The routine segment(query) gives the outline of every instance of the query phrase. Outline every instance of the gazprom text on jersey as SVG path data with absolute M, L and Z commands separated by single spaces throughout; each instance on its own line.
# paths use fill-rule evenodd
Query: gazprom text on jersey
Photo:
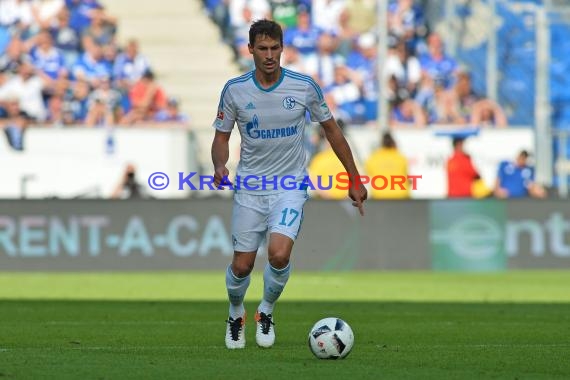
M 287 137 L 298 134 L 297 133 L 298 126 L 291 127 L 281 128 L 264 130 L 254 129 L 249 132 L 250 136 L 253 138 L 269 139 L 276 138 Z

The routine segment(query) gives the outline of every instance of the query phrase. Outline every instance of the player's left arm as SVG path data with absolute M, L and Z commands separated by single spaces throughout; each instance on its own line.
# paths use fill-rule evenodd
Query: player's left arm
M 311 121 L 319 123 L 323 128 L 327 139 L 336 155 L 343 165 L 348 174 L 350 175 L 351 183 L 349 187 L 349 196 L 353 201 L 353 206 L 358 207 L 360 214 L 363 215 L 363 203 L 367 198 L 367 191 L 365 185 L 354 179 L 360 179 L 359 173 L 354 160 L 350 147 L 339 126 L 331 113 L 320 88 L 314 81 L 308 81 L 306 96 L 306 104 L 311 116 Z
M 359 208 L 361 215 L 364 215 L 363 207 L 363 203 L 367 198 L 367 190 L 363 183 L 360 180 L 360 175 L 355 163 L 351 149 L 342 131 L 333 117 L 320 123 L 324 130 L 325 135 L 336 155 L 343 165 L 349 175 L 351 182 L 349 190 L 349 197 L 354 201 L 353 205 Z

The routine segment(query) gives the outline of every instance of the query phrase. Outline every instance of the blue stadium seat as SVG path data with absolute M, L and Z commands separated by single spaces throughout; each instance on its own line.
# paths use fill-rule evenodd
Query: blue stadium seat
M 534 96 L 530 95 L 534 93 L 534 85 L 523 79 L 505 79 L 501 81 L 499 88 L 499 103 L 503 105 L 507 111 L 510 123 L 518 125 L 528 125 L 533 123 L 534 119 Z
M 567 102 L 554 102 L 552 105 L 553 118 L 553 122 L 552 124 L 554 128 L 564 130 L 570 130 L 570 104 Z
M 566 146 L 561 146 L 559 140 L 555 138 L 552 143 L 553 149 L 553 158 L 554 162 L 556 162 L 560 153 L 568 159 L 570 158 L 570 139 L 567 140 Z M 563 179 L 559 176 L 557 176 L 554 170 L 554 164 L 553 167 L 553 187 L 556 188 L 562 183 Z M 570 186 L 570 178 L 568 178 L 567 184 Z M 570 128 L 565 128 L 570 130 Z
M 550 94 L 550 98 L 552 102 L 570 102 L 570 93 L 568 89 L 570 86 L 570 78 L 559 77 L 560 80 L 555 80 L 553 75 L 551 77 Z

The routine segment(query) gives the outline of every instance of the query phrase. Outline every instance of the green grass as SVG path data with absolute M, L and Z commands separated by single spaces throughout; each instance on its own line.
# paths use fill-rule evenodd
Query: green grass
M 570 271 L 512 272 L 495 274 L 397 273 L 294 273 L 275 311 L 277 339 L 275 347 L 265 350 L 255 348 L 253 314 L 261 293 L 261 276 L 254 276 L 248 295 L 247 349 L 236 352 L 226 350 L 223 342 L 224 326 L 227 310 L 223 273 L 204 273 L 0 274 L 0 379 L 294 379 L 463 379 L 467 378 L 536 379 L 570 378 Z M 345 361 L 324 361 L 313 358 L 306 344 L 308 331 L 315 321 L 326 316 L 341 316 L 354 328 L 356 343 L 353 351 Z
M 414 272 L 358 272 L 324 273 L 293 272 L 281 300 L 302 301 L 306 300 L 331 301 L 397 301 L 494 302 L 498 301 L 513 302 L 570 302 L 570 271 L 516 271 L 501 273 L 481 274 Z M 219 272 L 158 272 L 138 273 L 0 273 L 0 299 L 18 299 L 131 300 L 226 301 L 225 279 L 223 270 Z M 262 280 L 260 270 L 255 269 L 247 297 L 257 300 L 262 294 Z

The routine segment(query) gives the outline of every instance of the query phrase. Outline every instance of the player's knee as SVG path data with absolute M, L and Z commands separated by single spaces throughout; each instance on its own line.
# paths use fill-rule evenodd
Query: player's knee
M 254 265 L 254 261 L 250 261 L 240 260 L 239 261 L 235 261 L 232 265 L 232 271 L 234 275 L 241 278 L 249 275 L 253 269 Z
M 269 260 L 270 264 L 273 268 L 280 269 L 285 268 L 289 263 L 289 256 L 285 254 L 274 254 L 269 257 Z

